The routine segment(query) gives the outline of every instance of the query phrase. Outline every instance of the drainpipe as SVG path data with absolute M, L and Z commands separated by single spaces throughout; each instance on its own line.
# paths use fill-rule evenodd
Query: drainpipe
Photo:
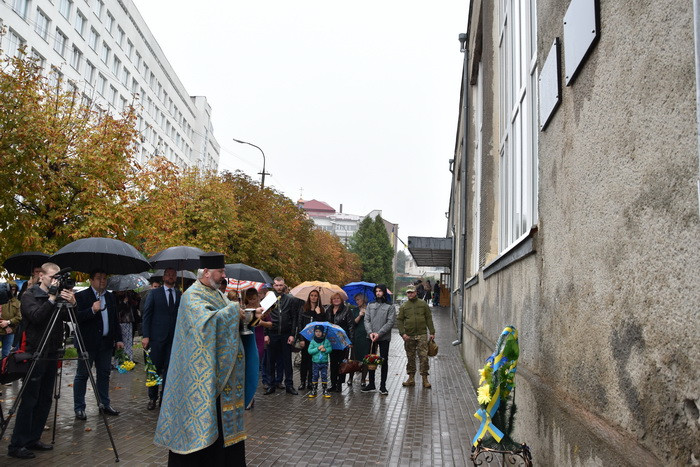
M 461 50 L 464 54 L 462 93 L 462 110 L 461 108 L 463 130 L 462 149 L 460 170 L 461 174 L 460 178 L 461 182 L 460 186 L 461 192 L 460 198 L 461 214 L 461 241 L 462 245 L 461 252 L 461 267 L 459 272 L 460 296 L 460 303 L 458 319 L 458 339 L 452 342 L 453 347 L 462 344 L 463 338 L 463 324 L 465 305 L 465 297 L 466 293 L 464 285 L 466 278 L 466 254 L 467 238 L 466 231 L 467 223 L 466 219 L 467 209 L 467 158 L 468 136 L 468 94 L 469 90 L 468 81 L 468 51 L 467 47 L 468 37 L 468 31 L 467 34 L 460 34 L 459 38 L 462 45 Z
M 698 130 L 698 148 L 699 164 L 697 184 L 698 194 L 698 202 L 699 216 L 700 214 L 700 0 L 694 0 L 693 3 L 694 23 L 695 57 L 696 85 L 696 115 Z

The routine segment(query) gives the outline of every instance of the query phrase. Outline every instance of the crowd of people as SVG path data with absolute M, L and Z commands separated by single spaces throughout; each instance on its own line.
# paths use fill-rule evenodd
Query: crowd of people
M 427 343 L 436 336 L 426 293 L 419 299 L 416 285 L 407 287 L 408 300 L 398 309 L 391 303 L 386 285 L 376 284 L 371 302 L 363 293 L 352 297 L 357 305 L 350 305 L 340 293 L 332 293 L 325 305 L 318 290 L 313 290 L 303 299 L 291 295 L 283 277 L 276 277 L 271 284 L 227 294 L 223 255 L 212 253 L 202 256 L 198 278 L 184 293 L 177 288 L 177 271 L 168 267 L 143 297 L 130 292 L 107 292 L 107 274 L 99 269 L 90 272 L 89 287 L 76 293 L 70 290 L 56 291 L 58 266 L 48 262 L 38 269 L 19 301 L 15 284 L 11 305 L 4 305 L 0 328 L 0 337 L 14 333 L 20 320 L 27 352 L 35 351 L 60 300 L 74 307 L 88 357 L 86 362 L 79 361 L 73 384 L 75 420 L 87 420 L 85 396 L 88 373 L 94 365 L 99 407 L 106 415 L 117 416 L 121 413 L 110 405 L 109 382 L 115 349 L 123 349 L 133 358 L 133 337 L 140 325 L 141 342 L 163 383 L 147 388 L 147 411 L 161 406 L 155 442 L 170 449 L 170 465 L 197 465 L 233 458 L 243 466 L 245 457 L 242 409 L 252 408 L 258 381 L 262 381 L 261 395 L 270 395 L 281 389 L 288 394 L 328 398 L 352 386 L 358 374 L 360 392 L 388 395 L 389 353 L 392 329 L 397 325 L 408 357 L 406 387 L 415 386 L 416 357 L 424 388 L 430 388 Z M 35 452 L 54 448 L 40 439 L 51 405 L 56 367 L 63 345 L 62 326 L 55 326 L 48 338 L 43 358 L 37 364 L 30 378 L 26 378 L 8 454 L 18 458 L 35 458 Z M 378 382 L 374 370 L 364 365 L 355 372 L 341 371 L 341 365 L 348 360 L 362 361 L 367 354 L 378 354 L 381 359 Z M 333 348 L 326 334 L 329 324 L 343 328 L 351 343 L 344 348 Z M 198 413 L 202 433 L 182 432 L 185 420 Z M 259 305 L 268 292 L 274 293 L 276 303 L 266 311 Z M 299 385 L 294 383 L 293 354 L 299 353 Z M 300 332 L 311 323 L 317 323 L 308 338 Z M 13 345 L 3 339 L 3 354 Z M 213 384 L 201 384 L 202 377 L 210 380 Z M 205 401 L 195 408 L 190 401 Z

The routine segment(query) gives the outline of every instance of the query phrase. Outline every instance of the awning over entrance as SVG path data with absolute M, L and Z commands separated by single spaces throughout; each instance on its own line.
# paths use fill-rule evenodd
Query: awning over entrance
M 410 253 L 415 261 L 417 266 L 426 267 L 451 267 L 452 251 L 452 238 L 420 237 L 416 237 L 408 236 L 408 248 Z

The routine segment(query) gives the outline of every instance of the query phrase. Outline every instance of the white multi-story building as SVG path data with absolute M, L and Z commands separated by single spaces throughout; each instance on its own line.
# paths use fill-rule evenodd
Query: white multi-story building
M 219 146 L 213 135 L 211 120 L 211 109 L 204 96 L 189 96 L 133 2 L 129 0 L 0 0 L 0 23 L 6 31 L 0 39 L 0 47 L 6 55 L 15 56 L 24 47 L 25 52 L 37 58 L 47 73 L 53 72 L 95 105 L 116 114 L 132 103 L 140 110 L 136 125 L 141 135 L 137 144 L 137 160 L 142 163 L 155 155 L 161 155 L 182 168 L 195 166 L 207 170 L 218 170 Z

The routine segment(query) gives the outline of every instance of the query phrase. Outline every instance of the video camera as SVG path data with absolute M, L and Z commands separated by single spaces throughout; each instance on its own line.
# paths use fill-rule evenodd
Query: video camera
M 58 280 L 59 284 L 50 286 L 48 293 L 50 295 L 54 295 L 58 296 L 62 290 L 71 290 L 75 287 L 76 283 L 74 279 L 70 275 L 72 268 L 68 267 L 60 270 L 55 274 L 53 276 L 54 279 Z

